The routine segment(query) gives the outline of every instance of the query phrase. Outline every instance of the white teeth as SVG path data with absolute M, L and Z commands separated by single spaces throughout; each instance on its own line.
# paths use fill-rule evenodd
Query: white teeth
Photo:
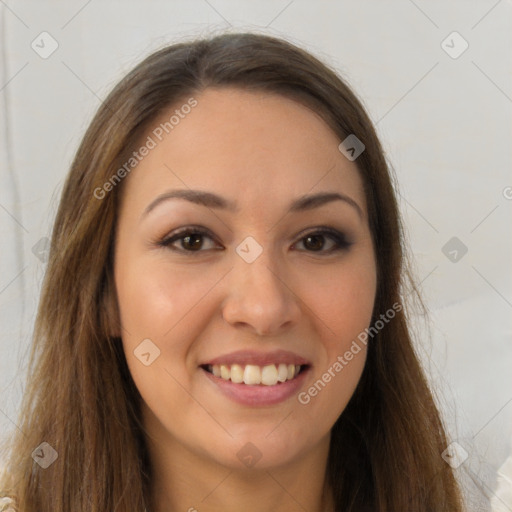
M 261 383 L 268 386 L 277 384 L 278 380 L 278 372 L 275 365 L 268 365 L 264 366 L 261 372 Z
M 278 367 L 278 381 L 280 382 L 284 382 L 287 380 L 288 374 L 287 365 L 283 363 L 280 363 Z
M 221 365 L 220 368 L 221 379 L 228 380 L 230 379 L 230 372 L 229 367 L 225 365 Z
M 300 371 L 300 365 L 279 363 L 278 365 L 272 364 L 261 367 L 256 365 L 243 365 L 239 364 L 227 365 L 208 365 L 208 369 L 214 376 L 222 378 L 224 380 L 231 380 L 233 383 L 251 385 L 261 385 L 272 386 L 293 379 Z
M 251 365 L 246 365 L 243 376 L 243 380 L 245 384 L 250 385 L 256 385 L 261 383 L 261 371 L 259 366 Z
M 242 383 L 244 379 L 244 370 L 241 365 L 235 364 L 231 366 L 231 381 L 234 383 Z

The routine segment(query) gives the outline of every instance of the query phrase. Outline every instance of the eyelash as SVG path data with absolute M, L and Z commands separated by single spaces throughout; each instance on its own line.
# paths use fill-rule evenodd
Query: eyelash
M 158 246 L 164 247 L 176 252 L 188 254 L 186 256 L 195 256 L 205 251 L 202 248 L 196 251 L 184 249 L 179 249 L 170 245 L 175 242 L 184 239 L 186 235 L 194 234 L 207 237 L 215 241 L 213 235 L 207 230 L 198 226 L 188 226 L 175 231 L 157 242 Z M 315 230 L 307 233 L 300 238 L 300 243 L 310 236 L 326 236 L 335 242 L 335 247 L 327 251 L 322 249 L 318 251 L 305 251 L 307 252 L 323 254 L 329 254 L 340 251 L 346 250 L 353 244 L 346 239 L 344 234 L 332 228 L 324 226 L 320 226 Z

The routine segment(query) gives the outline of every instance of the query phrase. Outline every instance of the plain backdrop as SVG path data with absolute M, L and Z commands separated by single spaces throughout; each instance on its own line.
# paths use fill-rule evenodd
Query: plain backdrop
M 431 333 L 419 322 L 417 343 L 450 432 L 450 441 L 456 441 L 469 455 L 457 469 L 474 510 L 491 510 L 487 497 L 495 493 L 497 471 L 510 453 L 512 426 L 511 248 L 512 185 L 510 144 L 512 95 L 511 78 L 511 1 L 325 1 L 283 0 L 251 2 L 222 0 L 158 1 L 4 1 L 0 2 L 0 229 L 1 233 L 0 288 L 0 428 L 3 436 L 15 429 L 29 344 L 45 265 L 45 238 L 49 237 L 63 181 L 80 140 L 96 109 L 116 82 L 148 53 L 169 43 L 228 30 L 260 32 L 280 36 L 307 49 L 336 69 L 356 91 L 372 118 L 398 180 L 398 191 L 417 279 L 431 314 Z

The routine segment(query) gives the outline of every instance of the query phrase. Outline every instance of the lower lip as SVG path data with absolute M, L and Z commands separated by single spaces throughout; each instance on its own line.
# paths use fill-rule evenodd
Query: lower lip
M 229 380 L 222 379 L 201 368 L 201 370 L 212 383 L 226 396 L 237 403 L 250 406 L 263 406 L 281 403 L 297 393 L 299 389 L 302 385 L 310 368 L 308 367 L 293 379 L 285 382 L 270 386 L 260 385 L 250 385 L 234 383 Z

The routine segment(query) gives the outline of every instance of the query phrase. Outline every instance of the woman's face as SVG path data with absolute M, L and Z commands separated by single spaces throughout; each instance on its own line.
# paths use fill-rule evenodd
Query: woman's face
M 330 430 L 352 396 L 365 364 L 365 345 L 349 359 L 345 356 L 356 338 L 370 323 L 376 289 L 376 267 L 363 186 L 356 166 L 337 149 L 340 141 L 319 116 L 302 105 L 278 95 L 228 89 L 209 89 L 195 97 L 198 105 L 183 110 L 179 120 L 166 135 L 160 124 L 168 121 L 176 109 L 169 110 L 150 129 L 142 141 L 152 147 L 126 179 L 118 219 L 115 258 L 115 279 L 121 319 L 123 346 L 130 372 L 143 399 L 143 414 L 147 432 L 161 447 L 234 468 L 249 467 L 257 461 L 259 469 L 288 464 L 328 443 Z M 319 194 L 340 194 L 339 199 L 305 198 Z M 198 202 L 192 190 L 210 194 Z M 175 191 L 188 196 L 170 198 Z

